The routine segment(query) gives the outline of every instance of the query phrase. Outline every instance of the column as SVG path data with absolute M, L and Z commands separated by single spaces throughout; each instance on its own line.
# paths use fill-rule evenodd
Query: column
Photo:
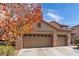
M 53 35 L 53 46 L 57 46 L 57 36 L 56 31 Z
M 68 37 L 67 44 L 68 46 L 71 45 L 71 35 L 69 33 L 68 35 L 67 39 Z
M 16 40 L 15 44 L 16 50 L 19 50 L 23 48 L 22 37 L 18 37 Z

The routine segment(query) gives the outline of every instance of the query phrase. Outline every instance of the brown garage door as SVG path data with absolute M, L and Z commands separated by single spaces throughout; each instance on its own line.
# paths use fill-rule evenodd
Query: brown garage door
M 42 47 L 50 47 L 51 45 L 52 40 L 51 42 L 52 39 L 50 38 L 52 38 L 51 35 L 41 34 L 26 34 L 23 38 L 23 47 L 25 48 L 29 48 Z
M 66 35 L 58 35 L 57 46 L 66 46 L 67 44 L 67 39 Z

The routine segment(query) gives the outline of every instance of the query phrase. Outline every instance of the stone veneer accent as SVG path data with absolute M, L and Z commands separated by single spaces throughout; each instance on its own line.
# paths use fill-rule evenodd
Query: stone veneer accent
M 23 48 L 22 38 L 20 37 L 18 38 L 17 38 L 15 42 L 15 46 L 16 50 L 19 50 Z

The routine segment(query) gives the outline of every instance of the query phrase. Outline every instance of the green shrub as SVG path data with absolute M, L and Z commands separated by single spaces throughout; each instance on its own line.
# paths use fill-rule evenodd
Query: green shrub
M 5 51 L 4 50 L 5 46 L 0 46 L 0 55 L 5 55 Z
M 75 40 L 75 44 L 79 44 L 79 40 Z
M 79 48 L 79 39 L 77 40 L 75 40 L 75 45 L 76 43 L 77 48 Z
M 14 51 L 15 53 L 15 48 L 12 46 L 0 46 L 0 55 L 3 56 L 11 56 L 15 54 Z
M 79 48 L 79 44 L 77 44 L 77 48 Z

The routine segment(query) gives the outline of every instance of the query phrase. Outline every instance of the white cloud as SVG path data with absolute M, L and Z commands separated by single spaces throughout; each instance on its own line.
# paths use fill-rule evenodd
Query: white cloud
M 79 23 L 79 22 L 71 22 L 67 25 L 73 25 L 71 26 L 78 25 Z
M 55 10 L 49 9 L 45 9 L 44 7 L 43 11 L 50 12 L 58 12 Z
M 59 11 L 51 9 L 45 9 L 45 8 L 42 10 L 44 15 L 44 19 L 48 19 L 46 21 L 50 22 L 51 21 L 57 21 L 58 22 L 64 19 L 64 18 L 58 15 Z
M 47 12 L 47 14 L 50 18 L 51 16 L 51 19 L 55 19 L 53 20 L 58 22 L 64 19 L 64 18 L 61 17 L 53 13 Z
M 51 10 L 53 9 L 44 9 L 47 11 L 53 13 L 57 13 L 59 12 L 55 9 Z

